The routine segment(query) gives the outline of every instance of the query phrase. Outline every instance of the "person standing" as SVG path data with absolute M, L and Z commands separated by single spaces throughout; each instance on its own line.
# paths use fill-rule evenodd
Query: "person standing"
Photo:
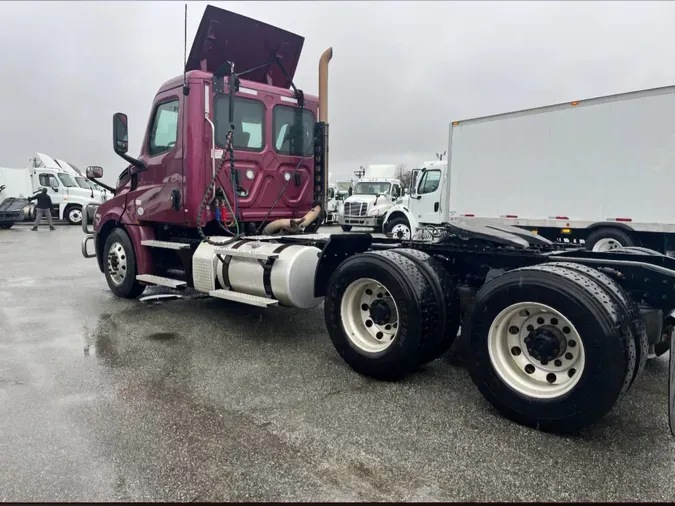
M 40 221 L 43 216 L 47 218 L 50 230 L 55 230 L 55 227 L 53 226 L 51 212 L 52 202 L 50 197 L 47 193 L 47 189 L 42 187 L 41 192 L 29 198 L 28 201 L 37 200 L 36 211 L 36 217 L 32 231 L 37 231 Z

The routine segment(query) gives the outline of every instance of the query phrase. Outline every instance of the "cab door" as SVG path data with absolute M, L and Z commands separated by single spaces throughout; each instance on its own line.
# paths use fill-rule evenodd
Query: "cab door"
M 183 164 L 182 160 L 184 147 L 180 127 L 182 118 L 180 112 L 183 97 L 178 88 L 160 93 L 156 97 L 141 153 L 140 159 L 146 163 L 148 169 L 137 174 L 137 186 L 129 195 L 127 209 L 136 221 L 153 221 L 161 223 L 183 224 L 186 218 L 184 214 L 185 197 L 184 192 Z
M 441 182 L 444 171 L 437 169 L 423 171 L 419 177 L 419 182 L 415 196 L 411 196 L 410 205 L 410 210 L 421 223 L 441 224 L 441 199 L 442 187 Z
M 52 203 L 52 211 L 56 208 L 58 216 L 59 205 L 63 202 L 66 192 L 67 194 L 66 187 L 62 185 L 53 173 L 45 172 L 37 172 L 38 176 L 38 183 L 39 187 L 34 191 L 39 191 L 41 187 L 47 188 L 47 192 L 51 199 Z

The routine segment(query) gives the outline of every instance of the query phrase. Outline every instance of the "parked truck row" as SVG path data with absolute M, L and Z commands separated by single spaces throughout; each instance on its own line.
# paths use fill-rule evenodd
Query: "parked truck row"
M 323 304 L 327 332 L 339 355 L 358 373 L 385 380 L 402 377 L 444 354 L 460 334 L 470 376 L 484 397 L 508 419 L 544 430 L 568 432 L 590 425 L 605 415 L 638 380 L 651 350 L 670 351 L 669 422 L 675 435 L 675 370 L 672 311 L 675 307 L 675 259 L 650 249 L 628 246 L 602 251 L 561 247 L 559 243 L 515 225 L 471 220 L 469 206 L 490 218 L 503 204 L 497 198 L 504 192 L 519 190 L 504 202 L 531 210 L 526 188 L 546 189 L 556 208 L 574 200 L 555 197 L 577 168 L 562 163 L 555 190 L 527 178 L 546 181 L 547 168 L 522 155 L 520 168 L 499 157 L 501 178 L 494 182 L 484 159 L 490 147 L 478 148 L 475 124 L 454 125 L 447 163 L 430 164 L 421 171 L 407 206 L 400 206 L 411 230 L 423 232 L 419 238 L 375 239 L 369 234 L 322 235 L 315 232 L 325 217 L 328 194 L 328 64 L 334 53 L 326 49 L 319 62 L 319 96 L 307 95 L 292 82 L 303 39 L 295 34 L 209 5 L 204 13 L 183 75 L 164 83 L 155 98 L 139 156 L 128 156 L 128 119 L 122 112 L 113 116 L 113 147 L 129 164 L 108 202 L 86 206 L 82 254 L 95 258 L 113 294 L 132 299 L 153 285 L 196 290 L 217 298 L 262 307 L 283 306 L 307 309 Z M 353 190 L 359 206 L 366 205 L 366 218 L 392 190 L 394 181 L 389 188 Z M 508 130 L 493 122 L 495 144 L 504 156 L 511 152 Z M 548 157 L 564 153 L 551 147 L 551 137 L 528 146 Z M 568 112 L 553 123 L 578 140 Z M 630 164 L 611 156 L 616 177 Z M 94 181 L 103 175 L 101 167 L 89 167 L 86 175 Z M 635 118 L 617 117 L 615 123 L 632 123 Z M 570 192 L 579 187 L 578 179 L 570 178 Z M 595 152 L 583 142 L 574 148 Z M 580 153 L 569 161 L 584 163 Z M 484 189 L 494 201 L 478 196 Z M 619 209 L 600 206 L 605 214 Z M 93 230 L 88 228 L 91 207 Z
M 5 229 L 11 228 L 17 222 L 36 219 L 33 205 L 27 199 L 45 187 L 52 201 L 52 216 L 73 225 L 81 225 L 83 209 L 90 203 L 103 203 L 109 197 L 109 192 L 81 175 L 65 161 L 57 160 L 37 152 L 31 168 L 10 168 L 0 167 L 0 228 Z

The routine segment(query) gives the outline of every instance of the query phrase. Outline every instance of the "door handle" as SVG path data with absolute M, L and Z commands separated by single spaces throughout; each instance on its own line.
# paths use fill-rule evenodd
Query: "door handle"
M 438 212 L 439 208 L 439 202 L 435 202 L 434 205 L 434 212 Z

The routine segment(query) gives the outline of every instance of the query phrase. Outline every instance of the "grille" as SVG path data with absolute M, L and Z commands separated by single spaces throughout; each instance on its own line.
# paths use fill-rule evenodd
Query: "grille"
M 367 212 L 367 203 L 350 202 L 344 204 L 344 216 L 366 216 Z

